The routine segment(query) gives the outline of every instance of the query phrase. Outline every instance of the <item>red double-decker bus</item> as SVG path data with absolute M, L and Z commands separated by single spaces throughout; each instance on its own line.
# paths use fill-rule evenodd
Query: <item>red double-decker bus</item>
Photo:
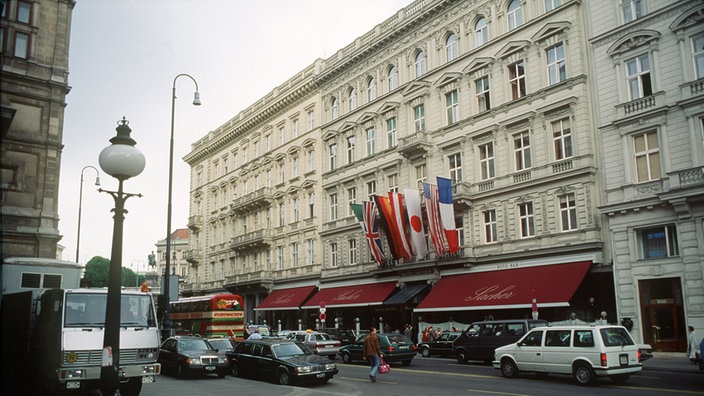
M 239 340 L 243 338 L 244 322 L 243 299 L 240 295 L 223 293 L 211 295 L 183 298 L 170 303 L 169 317 L 177 335 L 199 335 L 204 338 L 223 336 Z

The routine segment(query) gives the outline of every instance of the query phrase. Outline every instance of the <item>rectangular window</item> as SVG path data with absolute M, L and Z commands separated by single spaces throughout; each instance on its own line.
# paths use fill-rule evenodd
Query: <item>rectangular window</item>
M 339 255 L 337 243 L 334 243 L 334 242 L 330 244 L 331 252 L 331 267 L 338 267 L 339 263 Z
M 521 237 L 525 238 L 534 236 L 535 232 L 533 206 L 532 202 L 525 203 L 518 204 L 520 223 Z
M 373 127 L 371 128 L 366 129 L 366 140 L 367 156 L 371 156 L 375 154 L 375 131 Z
M 462 162 L 460 153 L 456 153 L 448 156 L 449 171 L 450 179 L 454 182 L 458 182 L 462 181 Z
M 284 249 L 282 246 L 278 246 L 277 249 L 277 270 L 281 270 L 283 269 L 284 255 Z
M 315 151 L 311 149 L 308 153 L 308 171 L 313 171 L 315 168 Z
M 27 59 L 29 52 L 29 35 L 25 33 L 20 32 L 16 32 L 15 35 L 14 52 L 14 56 L 20 58 Z
M 299 131 L 299 121 L 298 119 L 294 119 L 293 122 L 293 138 L 298 137 Z
M 312 239 L 308 239 L 307 242 L 307 256 L 306 263 L 307 265 L 311 265 L 313 264 L 314 254 L 314 242 Z
M 555 161 L 563 160 L 567 158 L 571 158 L 573 154 L 570 123 L 569 119 L 565 118 L 551 123 L 552 127 L 554 154 Z
M 347 189 L 347 199 L 348 203 L 347 208 L 347 215 L 350 216 L 354 215 L 351 204 L 354 204 L 356 201 L 356 187 L 352 187 Z
M 312 192 L 311 191 L 308 195 L 308 206 L 309 210 L 308 213 L 308 217 L 311 218 L 314 216 L 314 210 L 315 198 L 315 194 Z
M 347 164 L 352 164 L 355 160 L 355 138 L 354 136 L 350 136 L 346 138 L 347 150 Z
M 329 195 L 330 220 L 336 220 L 338 217 L 338 198 L 336 193 L 333 193 Z
M 512 99 L 518 99 L 526 95 L 525 65 L 523 60 L 522 60 L 509 66 L 509 80 L 511 88 Z
M 700 79 L 704 78 L 704 33 L 700 33 L 691 37 L 692 52 L 694 67 L 695 75 L 695 79 Z
M 336 150 L 337 146 L 336 144 L 333 144 L 329 145 L 329 170 L 335 170 L 336 168 L 336 157 L 337 155 Z
M 652 86 L 648 54 L 644 54 L 637 57 L 630 59 L 625 62 L 626 71 L 629 89 L 630 99 L 633 100 L 652 95 Z
M 514 151 L 515 167 L 516 171 L 519 171 L 527 169 L 531 167 L 530 139 L 528 131 L 516 134 L 513 136 L 514 142 Z
M 545 0 L 545 4 L 546 12 L 549 12 L 560 6 L 561 1 L 559 0 Z
M 23 1 L 17 1 L 17 21 L 22 23 L 29 24 L 31 15 L 31 3 Z
M 570 194 L 566 194 L 559 197 L 559 202 L 561 218 L 561 225 L 562 231 L 569 231 L 577 229 L 577 214 L 576 209 L 575 194 L 571 193 Z
M 370 197 L 376 195 L 376 181 L 371 181 L 367 183 L 367 196 Z
M 350 239 L 349 241 L 348 239 L 349 255 L 349 264 L 353 264 L 351 265 L 357 264 L 358 260 L 358 256 L 357 243 L 356 239 Z
M 391 192 L 397 193 L 399 192 L 398 181 L 398 176 L 397 174 L 393 174 L 388 176 L 388 191 Z
M 644 9 L 643 0 L 621 0 L 621 7 L 624 23 L 628 23 L 643 16 L 644 14 Z
M 479 146 L 480 160 L 481 176 L 481 180 L 486 180 L 495 177 L 494 153 L 493 150 L 493 142 L 492 142 Z
M 284 183 L 285 179 L 285 169 L 283 164 L 279 164 L 279 183 Z
M 425 119 L 424 104 L 423 106 L 422 104 L 415 107 L 414 108 L 414 131 L 416 132 L 420 132 L 425 130 Z
M 498 241 L 498 237 L 496 215 L 496 210 L 491 210 L 483 211 L 484 230 L 486 243 L 494 243 Z
M 490 93 L 489 78 L 487 75 L 475 80 L 476 91 L 476 95 L 478 103 L 479 112 L 487 111 L 491 108 L 490 99 Z
M 294 177 L 298 177 L 299 175 L 299 159 L 298 157 L 294 157 L 293 160 L 293 173 Z
M 458 90 L 456 89 L 445 95 L 446 101 L 447 124 L 452 124 L 459 121 L 459 116 L 458 112 L 459 108 L 458 99 Z
M 298 198 L 294 198 L 292 203 L 293 207 L 293 220 L 294 222 L 298 222 L 299 220 L 299 200 Z
M 285 222 L 285 210 L 284 205 L 285 204 L 281 203 L 279 205 L 279 227 L 284 226 Z
M 299 263 L 299 245 L 297 242 L 293 242 L 295 243 L 292 243 L 292 268 L 297 268 Z
M 552 85 L 566 80 L 566 67 L 565 62 L 564 47 L 562 43 L 561 43 L 551 48 L 547 49 L 547 73 L 548 71 L 549 84 Z
M 635 163 L 638 182 L 645 182 L 661 178 L 661 167 L 658 136 L 657 132 L 652 131 L 633 136 Z
M 314 110 L 309 110 L 307 113 L 308 126 L 308 130 L 312 130 L 314 128 L 315 122 L 314 114 Z
M 285 129 L 283 126 L 279 128 L 280 144 L 280 145 L 284 145 L 285 143 Z
M 640 242 L 641 252 L 641 258 L 646 259 L 679 256 L 678 241 L 675 225 L 668 225 L 666 226 L 655 227 L 639 230 L 637 232 L 637 236 Z
M 426 167 L 423 163 L 422 165 L 417 165 L 415 168 L 415 172 L 417 187 L 419 191 L 422 191 L 422 184 L 426 182 L 427 180 L 427 176 Z
M 387 148 L 392 148 L 397 146 L 397 142 L 396 121 L 396 117 L 392 117 L 387 120 Z

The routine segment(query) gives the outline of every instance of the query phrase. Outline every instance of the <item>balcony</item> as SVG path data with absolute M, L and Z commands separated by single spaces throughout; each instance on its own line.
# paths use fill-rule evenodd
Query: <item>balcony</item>
M 202 254 L 200 250 L 198 249 L 189 249 L 184 252 L 184 259 L 191 264 L 191 265 L 196 266 L 202 261 Z
M 199 215 L 189 216 L 187 226 L 190 230 L 195 232 L 199 231 L 202 225 L 202 216 Z
M 403 156 L 408 159 L 421 157 L 426 155 L 432 147 L 432 145 L 425 132 L 418 132 L 412 135 L 400 138 L 399 141 L 398 152 Z
M 233 237 L 229 244 L 229 249 L 239 252 L 249 250 L 255 250 L 272 247 L 273 241 L 273 230 L 269 229 L 260 230 Z
M 660 92 L 641 98 L 639 98 L 617 106 L 617 119 L 620 120 L 627 118 L 636 117 L 642 115 L 643 113 L 650 112 L 658 108 L 665 106 L 666 97 L 664 92 Z
M 269 187 L 264 187 L 236 199 L 230 204 L 230 208 L 236 212 L 240 213 L 247 212 L 253 212 L 259 209 L 269 207 L 272 203 L 274 190 Z

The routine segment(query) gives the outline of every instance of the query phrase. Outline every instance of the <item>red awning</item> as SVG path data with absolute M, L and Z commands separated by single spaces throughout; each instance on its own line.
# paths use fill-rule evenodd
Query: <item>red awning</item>
M 315 287 L 316 286 L 305 286 L 303 287 L 275 290 L 254 309 L 255 311 L 262 310 L 275 310 L 298 309 L 309 296 Z
M 348 307 L 359 306 L 380 305 L 393 292 L 396 287 L 396 282 L 390 282 L 349 286 L 340 287 L 324 288 L 318 291 L 301 309 L 319 308 L 321 302 L 325 303 L 326 307 Z
M 569 302 L 591 266 L 591 261 L 520 268 L 514 269 L 472 273 L 442 277 L 422 302 L 413 310 L 417 312 L 524 308 L 531 308 L 533 295 L 535 295 L 538 307 L 546 307 L 569 306 Z

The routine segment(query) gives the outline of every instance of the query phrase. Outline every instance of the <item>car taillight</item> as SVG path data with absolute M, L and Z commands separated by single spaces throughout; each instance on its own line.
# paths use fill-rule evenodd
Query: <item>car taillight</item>
M 393 352 L 394 348 L 393 346 L 389 346 L 388 349 L 389 352 Z
M 415 351 L 417 347 L 416 346 L 415 344 L 411 346 L 413 348 L 411 349 Z
M 608 365 L 607 358 L 607 354 L 605 353 L 601 353 L 600 356 L 601 366 L 603 367 L 607 367 Z
M 637 354 L 638 362 L 641 362 L 642 356 L 640 349 L 639 351 L 638 349 Z

